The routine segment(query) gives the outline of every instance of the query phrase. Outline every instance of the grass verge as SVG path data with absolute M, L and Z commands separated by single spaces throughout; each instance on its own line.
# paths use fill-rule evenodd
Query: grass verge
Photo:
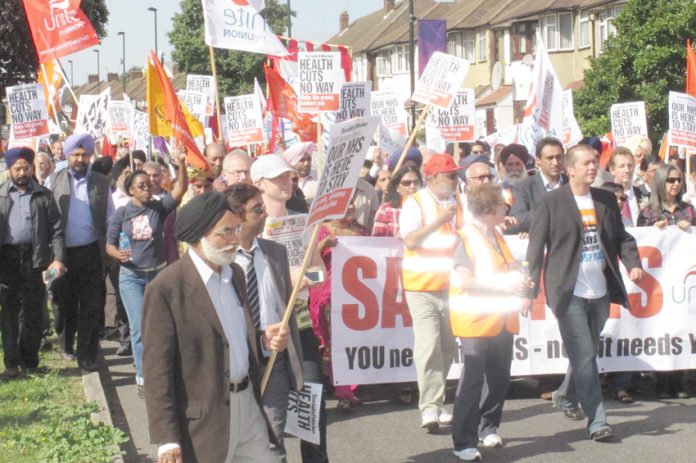
M 128 438 L 121 430 L 100 423 L 96 424 L 90 420 L 90 414 L 100 409 L 96 402 L 87 402 L 84 395 L 80 371 L 73 362 L 64 360 L 56 351 L 41 352 L 40 366 L 37 373 L 12 380 L 0 379 L 0 458 L 0 463 L 58 462 L 62 463 L 85 462 L 110 462 L 115 458 L 114 451 L 120 443 L 126 442 Z

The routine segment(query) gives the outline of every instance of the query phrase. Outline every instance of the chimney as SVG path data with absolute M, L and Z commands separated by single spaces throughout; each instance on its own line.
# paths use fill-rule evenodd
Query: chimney
M 99 82 L 98 75 L 96 74 L 89 74 L 88 77 L 88 84 L 96 83 Z
M 349 15 L 347 11 L 342 11 L 339 17 L 339 33 L 344 31 L 344 30 L 348 29 L 349 25 Z
M 384 0 L 384 10 L 385 14 L 387 14 L 391 11 L 395 9 L 395 0 Z
M 107 82 L 111 83 L 112 82 L 118 81 L 119 77 L 118 78 L 118 73 L 112 72 L 108 73 L 107 74 Z
M 137 79 L 141 79 L 145 76 L 143 76 L 143 72 L 140 70 L 131 70 L 130 73 L 130 81 L 133 81 Z

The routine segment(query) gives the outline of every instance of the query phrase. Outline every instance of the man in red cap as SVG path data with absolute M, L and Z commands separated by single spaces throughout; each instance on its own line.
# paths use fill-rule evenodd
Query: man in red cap
M 423 168 L 427 186 L 404 201 L 400 218 L 400 234 L 404 241 L 403 286 L 413 322 L 414 336 L 414 359 L 420 393 L 419 406 L 422 416 L 421 426 L 431 432 L 437 430 L 440 424 L 451 424 L 452 416 L 443 408 L 446 376 L 454 357 L 455 345 L 450 327 L 448 304 L 449 276 L 453 264 L 452 259 L 457 242 L 456 230 L 463 226 L 463 213 L 461 204 L 457 196 L 458 172 L 462 168 L 457 166 L 451 156 L 446 154 L 434 154 Z

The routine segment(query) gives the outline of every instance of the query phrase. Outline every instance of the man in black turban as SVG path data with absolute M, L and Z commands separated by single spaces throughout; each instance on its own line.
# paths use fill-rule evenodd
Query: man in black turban
M 284 351 L 288 340 L 288 331 L 277 324 L 257 332 L 249 313 L 244 274 L 241 268 L 233 262 L 238 244 L 241 218 L 230 211 L 222 194 L 215 191 L 195 196 L 177 212 L 176 238 L 192 245 L 182 258 L 160 272 L 156 279 L 146 287 L 143 306 L 142 337 L 144 346 L 143 369 L 146 378 L 145 395 L 151 441 L 159 445 L 160 461 L 232 461 L 245 454 L 248 461 L 263 463 L 275 460 L 269 449 L 269 442 L 278 443 L 260 406 L 259 365 L 261 351 Z M 196 418 L 182 421 L 180 417 Z

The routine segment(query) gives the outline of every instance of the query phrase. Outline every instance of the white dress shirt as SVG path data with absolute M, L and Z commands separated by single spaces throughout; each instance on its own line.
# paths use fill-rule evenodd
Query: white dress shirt
M 259 294 L 260 316 L 260 329 L 265 331 L 268 326 L 275 324 L 281 321 L 280 313 L 286 307 L 279 308 L 278 302 L 285 299 L 276 286 L 274 278 L 266 261 L 266 257 L 259 245 L 258 240 L 254 238 L 251 249 L 243 251 L 250 252 L 254 252 L 254 259 L 253 263 L 257 279 Z M 234 260 L 242 268 L 246 274 L 250 259 L 242 253 L 241 245 Z

